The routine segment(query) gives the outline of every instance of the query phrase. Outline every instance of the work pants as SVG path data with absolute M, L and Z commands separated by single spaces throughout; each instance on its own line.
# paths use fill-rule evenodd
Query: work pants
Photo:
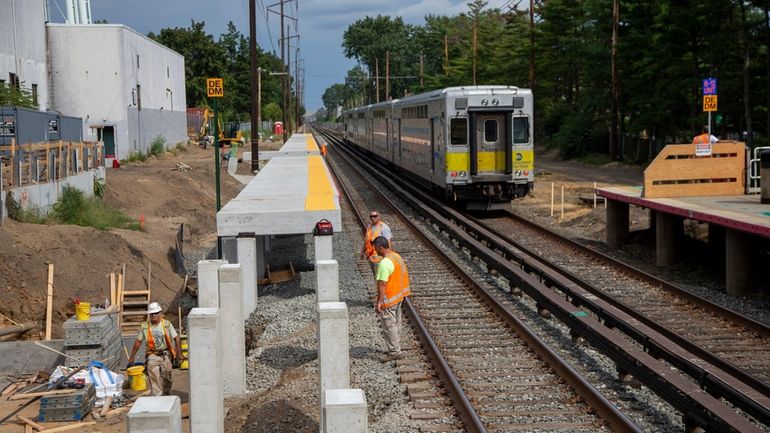
M 380 322 L 382 334 L 389 355 L 396 355 L 401 353 L 399 332 L 400 330 L 402 313 L 401 308 L 402 301 L 397 304 L 389 308 L 383 309 L 380 313 Z
M 146 367 L 151 389 L 151 395 L 156 396 L 169 395 L 172 387 L 172 373 L 173 367 L 170 355 L 167 353 L 162 356 L 152 354 L 147 357 Z

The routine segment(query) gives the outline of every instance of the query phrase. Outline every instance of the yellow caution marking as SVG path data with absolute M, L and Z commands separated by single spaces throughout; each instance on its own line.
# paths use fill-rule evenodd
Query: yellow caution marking
M 334 191 L 326 170 L 321 156 L 312 155 L 308 157 L 308 193 L 306 198 L 305 207 L 305 211 L 322 210 L 335 210 Z
M 312 134 L 306 134 L 306 140 L 307 144 L 306 149 L 308 151 L 316 151 L 320 150 Z
M 501 171 L 505 169 L 504 151 L 496 152 L 478 152 L 478 167 L 479 171 Z M 446 157 L 446 166 L 448 171 L 466 171 L 470 170 L 469 155 L 467 152 L 449 152 Z M 520 151 L 514 150 L 512 156 L 512 168 L 515 170 L 532 170 L 534 163 L 532 150 L 522 150 Z

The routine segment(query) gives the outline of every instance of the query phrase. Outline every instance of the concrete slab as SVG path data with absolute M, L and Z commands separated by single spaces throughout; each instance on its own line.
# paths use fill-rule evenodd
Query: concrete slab
M 154 396 L 152 397 L 142 397 L 138 398 L 128 413 L 128 433 L 182 433 L 181 414 L 181 404 L 178 396 Z
M 222 433 L 224 429 L 224 420 L 222 368 L 220 354 L 222 347 L 219 334 L 220 318 L 218 308 L 193 308 L 188 316 L 189 352 L 190 365 L 189 369 L 191 433 Z
M 228 263 L 226 260 L 202 260 L 198 262 L 197 269 L 198 293 L 198 307 L 205 307 L 219 308 L 219 278 L 218 271 L 221 266 Z
M 323 432 L 328 433 L 366 433 L 368 429 L 366 397 L 363 390 L 359 389 L 334 389 L 325 391 L 325 405 L 323 408 L 324 419 Z
M 315 264 L 316 276 L 316 286 L 317 302 L 339 302 L 339 266 L 337 260 L 316 260 Z
M 241 396 L 246 393 L 245 344 L 245 326 L 243 318 L 241 276 L 241 266 L 237 264 L 229 264 L 220 266 L 219 272 L 221 330 L 223 376 L 224 397 Z
M 323 414 L 325 391 L 332 389 L 346 389 L 350 387 L 348 315 L 347 305 L 343 302 L 319 302 L 317 313 L 319 348 L 320 403 L 321 413 L 320 427 L 324 425 Z

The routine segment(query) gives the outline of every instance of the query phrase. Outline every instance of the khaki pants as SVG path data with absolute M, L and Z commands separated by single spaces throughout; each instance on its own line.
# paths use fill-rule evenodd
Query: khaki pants
M 150 384 L 152 396 L 156 396 L 169 395 L 172 384 L 172 372 L 173 366 L 170 356 L 167 352 L 164 356 L 150 355 L 147 357 L 146 368 Z
M 402 315 L 401 308 L 402 301 L 397 304 L 389 308 L 381 310 L 380 317 L 379 316 L 382 334 L 385 341 L 386 347 L 389 355 L 395 355 L 401 353 L 399 332 L 401 324 L 401 319 Z

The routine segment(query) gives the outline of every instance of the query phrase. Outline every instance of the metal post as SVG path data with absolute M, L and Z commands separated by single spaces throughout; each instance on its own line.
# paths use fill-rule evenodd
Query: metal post
M 214 98 L 214 140 L 215 162 L 215 178 L 216 200 L 216 209 L 218 213 L 221 208 L 220 193 L 220 146 L 219 139 L 218 116 L 218 98 Z
M 255 172 L 259 170 L 259 159 L 258 155 L 259 143 L 259 109 L 258 98 L 259 86 L 258 82 L 259 78 L 259 71 L 257 68 L 257 47 L 256 24 L 256 0 L 249 0 L 249 7 L 250 33 L 250 70 L 251 92 L 251 150 L 252 154 L 251 165 L 251 171 Z

